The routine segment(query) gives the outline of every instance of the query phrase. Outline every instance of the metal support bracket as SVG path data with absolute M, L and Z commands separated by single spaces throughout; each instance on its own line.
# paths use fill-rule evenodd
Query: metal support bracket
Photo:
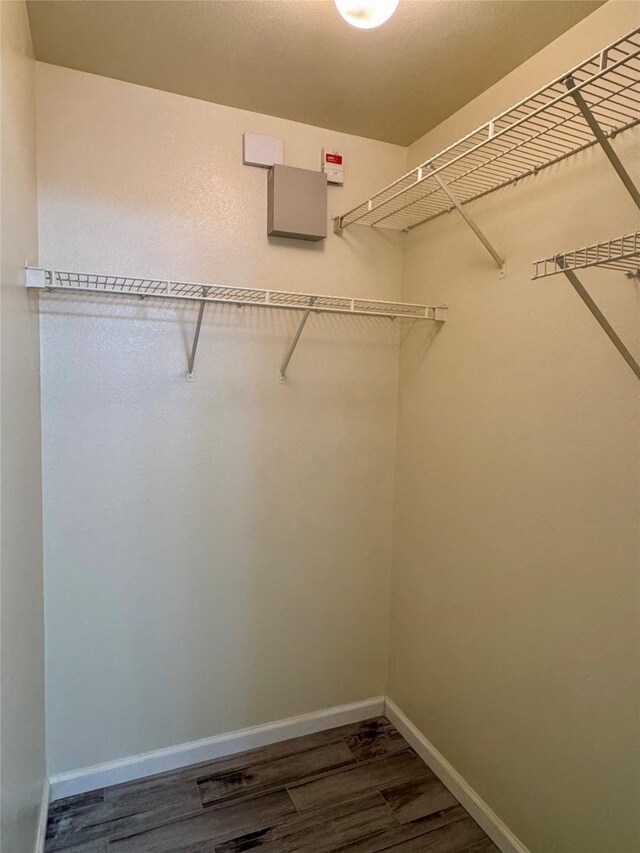
M 572 270 L 563 269 L 564 274 L 587 306 L 595 318 L 638 378 L 640 380 L 640 365 L 633 356 L 619 337 L 593 299 L 584 287 L 576 275 Z M 564 257 L 558 256 L 557 261 L 559 267 L 564 268 Z
M 485 247 L 492 257 L 500 271 L 500 278 L 504 278 L 506 274 L 505 265 L 505 261 L 492 245 L 477 224 L 464 208 L 447 185 L 433 169 L 430 165 L 428 169 L 432 176 L 463 218 Z
M 198 344 L 206 302 L 201 300 L 199 307 L 199 311 L 190 355 L 188 361 L 187 381 L 194 381 L 193 372 Z M 203 296 L 207 296 L 209 288 L 203 286 Z
M 640 208 L 640 192 L 636 186 L 612 147 L 604 132 L 583 97 L 580 91 L 576 89 L 576 84 L 572 77 L 567 77 L 564 82 L 571 95 L 598 142 L 638 208 Z
M 312 307 L 315 301 L 315 297 L 311 297 L 310 302 L 310 307 L 305 310 L 297 330 L 292 341 L 289 349 L 283 361 L 280 369 L 281 381 L 282 382 L 286 381 L 286 371 L 290 361 L 312 309 Z

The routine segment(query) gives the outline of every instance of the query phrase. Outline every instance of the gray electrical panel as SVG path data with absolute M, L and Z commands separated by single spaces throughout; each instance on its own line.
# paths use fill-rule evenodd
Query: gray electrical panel
M 282 165 L 274 165 L 268 172 L 268 200 L 267 235 L 285 237 L 312 241 L 318 241 L 327 237 L 327 178 L 324 172 L 301 169 Z

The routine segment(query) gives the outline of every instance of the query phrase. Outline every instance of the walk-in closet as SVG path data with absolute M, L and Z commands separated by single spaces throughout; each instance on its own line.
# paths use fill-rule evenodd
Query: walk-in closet
M 1 300 L 0 851 L 7 853 L 639 853 L 640 843 L 640 4 L 625 0 L 1 0 Z

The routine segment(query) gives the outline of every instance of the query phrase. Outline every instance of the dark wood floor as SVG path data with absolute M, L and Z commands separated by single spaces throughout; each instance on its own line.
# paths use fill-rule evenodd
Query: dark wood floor
M 376 718 L 264 747 L 204 764 L 56 801 L 50 807 L 45 853 L 235 853 L 258 850 L 268 853 L 348 853 L 377 853 L 384 850 L 399 853 L 498 853 L 495 846 L 385 718 Z

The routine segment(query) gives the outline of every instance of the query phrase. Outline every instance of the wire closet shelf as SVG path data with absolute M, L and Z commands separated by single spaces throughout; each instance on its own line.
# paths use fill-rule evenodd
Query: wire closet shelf
M 415 320 L 435 320 L 444 321 L 446 317 L 446 306 L 432 306 L 358 298 L 308 294 L 275 290 L 268 290 L 163 280 L 150 278 L 74 272 L 35 268 L 27 268 L 27 287 L 61 291 L 169 299 L 192 300 L 201 303 L 229 304 L 238 306 L 249 305 L 262 307 L 394 318 L 403 317 Z
M 595 267 L 625 272 L 630 277 L 638 275 L 640 264 L 640 231 L 540 260 L 534 262 L 533 280 L 561 273 L 564 275 L 636 376 L 640 380 L 640 363 L 622 340 L 577 275 L 577 271 Z
M 586 104 L 605 136 L 610 138 L 640 122 L 640 27 L 583 62 L 548 85 L 420 165 L 351 210 L 335 218 L 335 228 L 338 232 L 354 224 L 407 231 L 453 209 L 451 190 L 460 204 L 474 200 L 532 174 L 598 142 L 580 104 Z
M 569 271 L 597 267 L 625 272 L 629 277 L 640 275 L 640 230 L 636 232 L 571 251 L 535 261 L 533 280 Z

